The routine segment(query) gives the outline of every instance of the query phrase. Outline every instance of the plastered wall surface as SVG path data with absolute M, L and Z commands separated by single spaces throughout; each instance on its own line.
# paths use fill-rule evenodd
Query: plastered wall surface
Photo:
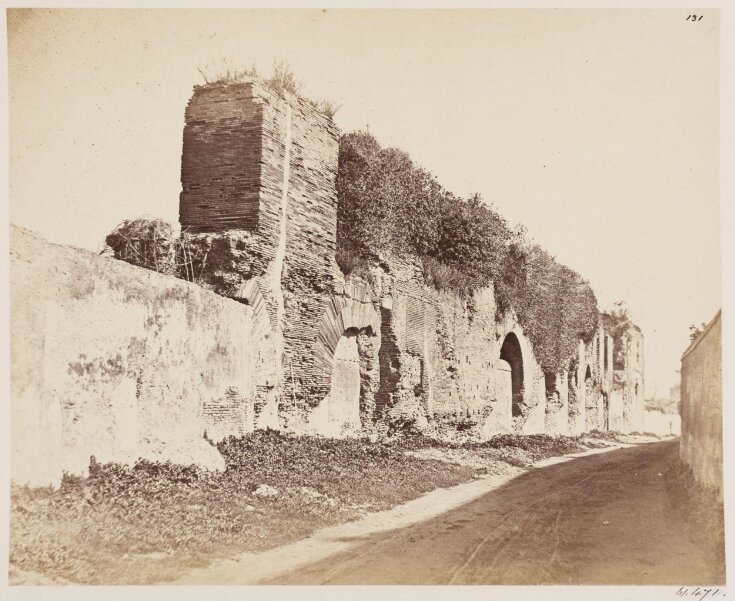
M 701 335 L 692 343 L 682 357 L 681 374 L 681 431 L 680 458 L 691 467 L 696 478 L 706 486 L 716 490 L 722 497 L 722 395 L 721 316 L 719 312 Z
M 223 468 L 222 457 L 204 438 L 204 433 L 215 441 L 228 434 L 241 435 L 253 429 L 254 355 L 251 340 L 253 326 L 252 309 L 189 283 L 82 250 L 50 244 L 31 233 L 14 227 L 11 233 L 11 312 L 12 476 L 14 481 L 35 484 L 58 483 L 63 471 L 84 473 L 93 454 L 98 461 L 132 462 L 138 458 Z

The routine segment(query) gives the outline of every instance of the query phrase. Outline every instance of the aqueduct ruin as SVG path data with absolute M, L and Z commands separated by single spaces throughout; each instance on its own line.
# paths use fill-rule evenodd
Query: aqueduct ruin
M 492 285 L 474 292 L 472 308 L 461 296 L 428 286 L 419 260 L 411 256 L 382 255 L 366 272 L 345 276 L 336 264 L 337 191 L 335 186 L 340 134 L 334 123 L 302 98 L 276 92 L 256 80 L 242 84 L 197 86 L 186 110 L 181 173 L 180 219 L 192 253 L 198 257 L 196 285 L 75 249 L 53 246 L 21 230 L 13 230 L 13 418 L 27 432 L 13 442 L 15 480 L 33 482 L 53 481 L 62 471 L 83 472 L 91 454 L 102 460 L 130 461 L 142 457 L 221 467 L 221 459 L 207 442 L 265 427 L 326 436 L 382 436 L 407 427 L 436 437 L 481 440 L 502 432 L 568 434 L 606 428 L 626 432 L 642 429 L 642 333 L 634 326 L 618 331 L 602 320 L 590 342 L 580 341 L 572 361 L 556 374 L 543 369 L 513 310 L 500 314 Z M 53 460 L 42 469 L 22 449 L 31 447 Z
M 472 315 L 459 297 L 430 288 L 421 276 L 421 265 L 410 256 L 383 256 L 367 274 L 344 276 L 335 264 L 336 198 L 335 184 L 339 136 L 334 124 L 306 101 L 255 82 L 197 87 L 187 109 L 182 165 L 181 221 L 209 249 L 217 239 L 236 239 L 248 260 L 209 261 L 202 278 L 227 297 L 230 280 L 258 280 L 269 308 L 273 337 L 282 341 L 278 365 L 279 424 L 283 429 L 331 434 L 382 431 L 391 423 L 409 423 L 434 435 L 453 436 L 458 430 L 479 437 L 507 431 L 573 433 L 610 426 L 610 412 L 619 412 L 618 429 L 634 429 L 630 405 L 639 397 L 626 389 L 629 377 L 618 374 L 626 386 L 613 387 L 612 339 L 602 325 L 588 344 L 581 341 L 574 366 L 562 373 L 546 373 L 536 359 L 533 348 L 512 312 L 499 320 L 492 288 L 477 294 L 476 310 Z M 619 372 L 640 368 L 640 361 L 627 359 Z

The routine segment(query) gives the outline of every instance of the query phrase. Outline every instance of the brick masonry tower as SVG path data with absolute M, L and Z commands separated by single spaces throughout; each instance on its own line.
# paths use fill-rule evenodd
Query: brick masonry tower
M 256 401 L 256 426 L 288 426 L 288 420 L 310 399 L 320 399 L 329 391 L 329 376 L 315 367 L 314 348 L 326 298 L 333 292 L 335 283 L 336 217 L 337 205 L 336 180 L 340 132 L 331 120 L 314 108 L 310 102 L 285 92 L 276 92 L 263 82 L 255 80 L 245 83 L 197 86 L 186 110 L 182 160 L 182 188 L 179 213 L 182 229 L 188 232 L 199 261 L 193 268 L 198 280 L 219 292 L 252 306 L 259 328 L 253 335 L 260 350 L 259 397 Z

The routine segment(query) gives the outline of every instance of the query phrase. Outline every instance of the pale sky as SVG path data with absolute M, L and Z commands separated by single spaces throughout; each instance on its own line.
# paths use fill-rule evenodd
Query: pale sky
M 312 98 L 327 97 L 342 105 L 334 120 L 345 131 L 368 128 L 384 146 L 397 146 L 437 176 L 443 186 L 461 196 L 478 192 L 511 222 L 522 222 L 535 240 L 590 281 L 603 308 L 622 298 L 646 336 L 646 394 L 665 394 L 676 379 L 680 356 L 688 344 L 688 325 L 711 319 L 720 305 L 719 154 L 719 24 L 717 11 L 697 9 L 705 17 L 696 23 L 685 21 L 691 9 L 415 11 L 90 10 L 10 11 L 9 32 L 11 222 L 40 232 L 48 240 L 96 250 L 117 222 L 145 214 L 177 221 L 184 108 L 195 84 L 203 83 L 197 68 L 254 64 L 267 76 L 274 61 L 288 62 Z

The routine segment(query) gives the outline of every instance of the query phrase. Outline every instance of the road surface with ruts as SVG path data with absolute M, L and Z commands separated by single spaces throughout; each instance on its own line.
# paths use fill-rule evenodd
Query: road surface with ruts
M 677 459 L 678 441 L 664 441 L 611 451 L 529 471 L 484 496 L 448 512 L 409 527 L 366 537 L 347 551 L 266 581 L 272 584 L 718 584 L 722 572 L 689 537 L 687 524 L 675 506 L 677 491 L 667 488 L 665 475 Z

